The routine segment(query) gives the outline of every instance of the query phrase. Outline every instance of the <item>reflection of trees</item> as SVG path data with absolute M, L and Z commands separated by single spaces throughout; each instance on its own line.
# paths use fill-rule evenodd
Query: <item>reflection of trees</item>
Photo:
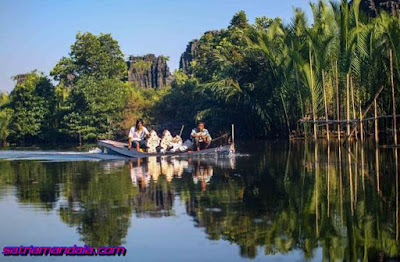
M 392 257 L 400 252 L 396 238 L 399 230 L 398 183 L 395 164 L 399 157 L 389 149 L 372 148 L 359 144 L 347 149 L 334 144 L 329 145 L 322 143 L 317 144 L 291 143 L 283 146 L 271 144 L 263 148 L 254 148 L 263 152 L 250 158 L 237 158 L 233 166 L 230 159 L 221 160 L 209 159 L 152 158 L 139 162 L 135 160 L 125 165 L 117 164 L 113 166 L 88 162 L 62 163 L 15 162 L 0 162 L 0 189 L 7 190 L 6 185 L 13 185 L 18 202 L 32 204 L 45 210 L 54 209 L 60 201 L 59 213 L 62 221 L 77 228 L 84 241 L 91 245 L 120 245 L 126 236 L 133 211 L 139 216 L 157 217 L 173 215 L 173 202 L 176 194 L 185 204 L 188 215 L 193 216 L 196 226 L 203 227 L 210 240 L 224 240 L 239 246 L 242 257 L 255 258 L 262 246 L 265 254 L 287 253 L 295 249 L 302 250 L 304 258 L 312 258 L 317 247 L 321 247 L 324 260 L 372 260 L 382 253 Z M 133 184 L 132 175 L 137 182 L 144 176 L 144 181 Z
M 13 185 L 16 189 L 16 196 L 19 202 L 29 204 L 33 204 L 46 210 L 51 210 L 54 206 L 60 195 L 58 184 L 60 183 L 60 178 L 57 174 L 56 170 L 52 165 L 48 165 L 31 161 L 9 162 L 0 161 L 0 168 L 1 172 L 0 179 L 0 185 Z
M 375 178 L 375 160 L 373 151 L 366 152 L 357 145 L 349 150 L 342 148 L 340 153 L 337 145 L 320 144 L 316 146 L 310 144 L 305 146 L 294 143 L 286 150 L 269 152 L 271 148 L 255 162 L 245 164 L 238 161 L 238 167 L 243 167 L 240 178 L 231 174 L 228 178 L 222 173 L 215 175 L 207 191 L 191 192 L 191 198 L 187 199 L 188 213 L 194 216 L 199 226 L 204 227 L 209 239 L 225 239 L 240 246 L 240 253 L 245 257 L 256 257 L 258 246 L 264 246 L 265 254 L 286 253 L 294 249 L 302 249 L 305 258 L 311 258 L 316 248 L 322 246 L 324 259 L 331 260 L 367 260 L 376 258 L 381 251 L 388 256 L 398 255 L 398 246 L 396 242 L 396 224 L 395 217 L 396 191 L 393 174 L 394 166 L 389 164 L 384 183 L 382 174 L 379 181 Z M 386 165 L 393 162 L 391 152 L 385 152 Z M 381 193 L 375 189 L 380 181 Z
M 126 236 L 133 210 L 133 204 L 131 200 L 136 192 L 130 182 L 129 176 L 126 175 L 126 169 L 119 170 L 110 174 L 105 174 L 100 170 L 94 168 L 93 164 L 87 163 L 79 163 L 80 167 L 79 172 L 73 173 L 65 177 L 65 191 L 66 203 L 62 204 L 59 212 L 62 220 L 67 224 L 77 226 L 79 232 L 82 236 L 84 242 L 94 246 L 109 245 L 121 245 L 122 241 Z
M 131 185 L 125 169 L 106 175 L 97 163 L 87 162 L 63 163 L 43 163 L 31 161 L 20 161 L 16 162 L 0 162 L 1 177 L 0 185 L 13 185 L 19 202 L 33 204 L 48 211 L 55 208 L 58 200 L 61 206 L 59 213 L 62 221 L 72 226 L 76 226 L 82 236 L 82 240 L 91 245 L 97 246 L 102 245 L 120 245 L 122 240 L 126 235 L 133 209 L 131 200 L 136 191 Z

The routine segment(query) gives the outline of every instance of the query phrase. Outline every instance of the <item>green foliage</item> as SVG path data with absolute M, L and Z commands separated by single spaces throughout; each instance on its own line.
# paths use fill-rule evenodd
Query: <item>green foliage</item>
M 112 38 L 110 34 L 101 34 L 98 36 L 88 33 L 78 33 L 76 36 L 76 41 L 71 47 L 70 57 L 64 57 L 59 61 L 50 74 L 55 80 L 60 81 L 68 85 L 72 84 L 83 76 L 90 76 L 99 79 L 121 79 L 127 70 L 123 55 L 120 49 L 118 42 Z
M 12 117 L 13 111 L 10 109 L 7 108 L 0 111 L 0 146 L 3 145 L 5 145 L 7 143 L 7 139 L 9 135 L 10 132 L 9 125 Z
M 282 71 L 273 54 L 264 52 L 257 48 L 252 48 L 248 40 L 248 35 L 257 30 L 252 27 L 240 28 L 232 25 L 228 30 L 213 31 L 205 33 L 198 42 L 195 59 L 192 63 L 193 77 L 187 80 L 179 72 L 175 73 L 176 78 L 171 91 L 171 95 L 163 102 L 172 109 L 163 111 L 173 118 L 178 119 L 192 126 L 195 121 L 202 119 L 206 122 L 213 132 L 224 132 L 231 123 L 235 123 L 239 134 L 245 134 L 249 136 L 263 137 L 268 134 L 278 134 L 285 122 L 280 91 L 277 87 L 281 86 L 283 80 Z M 278 30 L 281 22 L 277 18 L 271 25 L 277 34 L 282 34 L 282 30 Z M 276 50 L 280 48 L 277 43 Z M 271 35 L 271 40 L 276 36 Z
M 241 10 L 242 11 L 237 12 L 232 19 L 230 23 L 230 28 L 236 27 L 242 29 L 246 28 L 248 25 L 248 21 L 247 16 L 245 12 Z
M 238 128 L 238 134 L 266 137 L 277 136 L 287 136 L 290 131 L 298 127 L 297 120 L 310 114 L 316 119 L 324 117 L 324 95 L 329 119 L 345 115 L 346 87 L 346 75 L 350 75 L 354 88 L 354 96 L 357 106 L 351 106 L 351 111 L 359 112 L 358 101 L 362 101 L 362 107 L 368 104 L 381 85 L 389 86 L 390 73 L 389 68 L 389 49 L 393 49 L 393 60 L 395 72 L 395 86 L 400 85 L 400 71 L 400 18 L 383 13 L 374 20 L 359 12 L 360 1 L 334 3 L 318 2 L 310 4 L 314 23 L 310 26 L 303 11 L 296 9 L 291 23 L 284 25 L 279 18 L 258 17 L 253 25 L 248 24 L 245 13 L 241 11 L 234 16 L 228 29 L 207 32 L 199 39 L 192 66 L 193 73 L 191 82 L 196 84 L 192 94 L 185 93 L 186 97 L 196 96 L 191 103 L 194 114 L 184 114 L 189 118 L 197 119 L 204 118 L 219 129 L 228 122 L 235 123 Z M 391 114 L 390 101 L 390 94 L 387 90 L 380 97 L 382 114 Z M 172 90 L 171 95 L 175 92 L 179 94 L 187 86 L 179 72 L 175 84 L 181 89 Z M 177 106 L 177 111 L 187 112 L 187 105 Z M 340 104 L 339 113 L 336 109 L 336 103 Z M 340 87 L 337 91 L 336 81 Z M 178 113 L 172 115 L 176 117 Z
M 2 92 L 0 94 L 0 107 L 2 107 L 8 103 L 9 102 L 9 98 L 7 94 L 8 93 Z
M 69 137 L 78 138 L 81 143 L 82 140 L 92 140 L 99 137 L 113 137 L 117 132 L 121 126 L 120 122 L 122 118 L 122 111 L 125 106 L 128 86 L 121 81 L 126 71 L 126 65 L 124 58 L 117 41 L 112 38 L 110 34 L 100 34 L 98 37 L 90 33 L 78 33 L 75 42 L 71 47 L 70 57 L 66 58 L 62 58 L 52 71 L 51 75 L 60 82 L 57 88 L 57 96 L 60 102 L 58 116 L 60 124 L 60 131 Z
M 140 60 L 136 62 L 134 63 L 136 64 L 132 65 L 132 68 L 135 68 L 137 71 L 142 72 L 143 72 L 151 67 L 152 63 L 153 62 L 149 61 Z
M 272 24 L 274 20 L 268 17 L 264 16 L 260 17 L 256 17 L 255 20 L 255 25 L 256 29 L 263 30 L 267 30 L 271 24 Z
M 99 137 L 113 137 L 117 130 L 122 117 L 122 110 L 125 104 L 127 91 L 126 85 L 121 81 L 110 79 L 99 80 L 92 77 L 85 77 L 78 80 L 75 87 L 71 92 L 66 102 L 68 108 L 63 120 L 64 124 L 64 131 L 71 136 L 80 136 L 85 140 L 93 139 Z
M 127 130 L 135 124 L 136 120 L 140 118 L 143 119 L 146 125 L 151 123 L 154 124 L 158 124 L 162 122 L 162 115 L 157 105 L 162 102 L 163 97 L 170 93 L 170 88 L 156 89 L 145 89 L 135 88 L 129 87 L 127 95 L 127 101 L 125 106 L 123 110 L 123 118 L 121 122 L 121 131 L 126 132 L 121 136 L 125 137 L 127 134 Z
M 11 141 L 16 142 L 26 142 L 31 143 L 36 140 L 45 138 L 45 136 L 50 134 L 52 129 L 52 115 L 55 108 L 54 91 L 54 87 L 47 77 L 34 71 L 25 75 L 23 81 L 17 85 L 10 94 L 10 101 L 7 107 L 13 111 L 9 126 L 10 132 L 9 132 Z

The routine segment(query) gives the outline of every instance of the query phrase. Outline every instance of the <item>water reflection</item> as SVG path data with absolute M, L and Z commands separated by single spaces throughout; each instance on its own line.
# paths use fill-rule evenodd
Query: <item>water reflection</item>
M 135 217 L 156 218 L 176 216 L 176 201 L 183 202 L 188 216 L 192 217 L 194 226 L 202 228 L 210 241 L 221 240 L 237 245 L 243 258 L 251 258 L 279 253 L 288 254 L 294 250 L 302 250 L 302 256 L 297 259 L 315 258 L 317 249 L 322 249 L 322 260 L 373 260 L 379 257 L 392 257 L 399 254 L 399 209 L 398 152 L 394 149 L 379 148 L 363 143 L 355 143 L 349 148 L 340 147 L 336 144 L 317 143 L 296 143 L 288 144 L 262 144 L 247 146 L 257 151 L 250 157 L 211 159 L 157 157 L 141 160 L 102 162 L 83 162 L 45 163 L 30 161 L 0 161 L 0 202 L 3 196 L 14 195 L 19 202 L 33 207 L 40 212 L 57 211 L 60 221 L 75 228 L 83 241 L 93 246 L 126 244 L 128 229 L 135 226 Z M 152 223 L 162 223 L 162 219 L 155 219 Z

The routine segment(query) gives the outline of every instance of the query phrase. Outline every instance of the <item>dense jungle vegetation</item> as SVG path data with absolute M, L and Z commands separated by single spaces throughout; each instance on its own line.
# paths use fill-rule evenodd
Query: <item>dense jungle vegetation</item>
M 360 0 L 343 2 L 325 2 L 309 3 L 314 17 L 309 20 L 301 9 L 295 9 L 292 20 L 283 22 L 280 18 L 257 17 L 253 24 L 249 23 L 245 13 L 241 11 L 234 15 L 227 29 L 206 32 L 199 40 L 195 55 L 188 72 L 174 71 L 174 80 L 170 87 L 157 90 L 136 88 L 134 84 L 125 81 L 127 66 L 117 41 L 109 34 L 78 33 L 67 57 L 61 58 L 48 77 L 35 71 L 15 77 L 16 85 L 9 95 L 3 93 L 0 97 L 0 140 L 4 143 L 22 144 L 90 141 L 104 137 L 122 139 L 137 117 L 143 117 L 148 125 L 175 123 L 178 130 L 180 125 L 193 126 L 197 120 L 204 120 L 214 134 L 229 129 L 230 123 L 235 123 L 238 135 L 247 138 L 251 137 L 264 138 L 287 137 L 291 131 L 298 128 L 298 120 L 302 118 L 318 119 L 322 118 L 337 119 L 344 116 L 346 111 L 346 88 L 350 80 L 352 88 L 352 118 L 357 118 L 360 107 L 364 109 L 371 101 L 381 86 L 386 86 L 378 100 L 379 114 L 392 114 L 391 97 L 391 85 L 390 50 L 392 50 L 393 77 L 397 98 L 400 81 L 400 18 L 383 12 L 373 19 L 359 11 Z M 55 79 L 56 86 L 49 78 Z

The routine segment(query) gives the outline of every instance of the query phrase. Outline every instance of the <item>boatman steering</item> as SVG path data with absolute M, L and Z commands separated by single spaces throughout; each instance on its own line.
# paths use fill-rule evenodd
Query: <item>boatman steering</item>
M 200 122 L 197 124 L 197 128 L 194 128 L 191 133 L 191 137 L 193 140 L 193 144 L 194 142 L 197 151 L 199 151 L 208 148 L 210 145 L 212 140 L 211 136 L 208 131 L 208 130 L 204 128 L 205 126 L 204 122 Z
M 131 128 L 128 137 L 128 149 L 131 149 L 133 146 L 138 151 L 139 151 L 141 147 L 142 149 L 146 149 L 146 140 L 144 140 L 150 136 L 150 134 L 147 128 L 145 127 L 142 119 L 138 119 L 136 122 L 136 125 Z

